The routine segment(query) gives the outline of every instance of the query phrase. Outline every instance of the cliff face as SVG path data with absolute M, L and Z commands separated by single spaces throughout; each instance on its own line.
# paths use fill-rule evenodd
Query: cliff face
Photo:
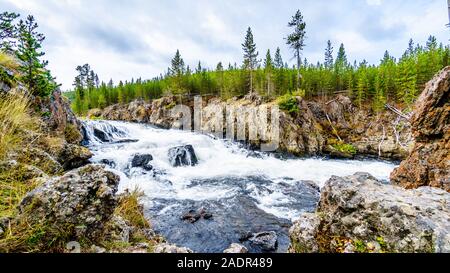
M 421 186 L 429 186 L 441 188 L 450 192 L 450 89 L 450 67 L 447 67 L 438 74 L 430 81 L 416 103 L 414 112 L 411 118 L 412 131 L 416 143 L 411 153 L 391 175 L 392 182 L 407 188 L 417 188 Z
M 409 152 L 413 140 L 410 131 L 409 122 L 393 113 L 385 111 L 380 114 L 376 114 L 369 110 L 355 107 L 349 98 L 339 95 L 329 102 L 317 101 L 308 101 L 300 97 L 296 98 L 299 112 L 290 114 L 281 110 L 279 118 L 280 122 L 279 130 L 280 142 L 278 150 L 298 155 L 328 155 L 341 158 L 351 158 L 357 155 L 370 156 L 393 159 L 404 159 Z M 236 121 L 243 120 L 248 122 L 245 137 L 246 142 L 256 147 L 265 143 L 263 136 L 264 132 L 270 134 L 272 129 L 269 121 L 258 135 L 257 139 L 251 138 L 249 131 L 259 131 L 254 125 L 261 124 L 260 120 L 252 123 L 252 111 L 258 114 L 267 111 L 269 117 L 272 108 L 277 104 L 273 102 L 264 102 L 259 98 L 232 99 L 225 101 L 214 98 L 209 100 L 203 99 L 202 122 L 198 129 L 209 132 L 215 129 L 217 134 L 230 135 L 232 127 L 227 126 L 226 120 L 218 126 L 212 118 L 218 113 L 227 119 Z M 172 108 L 179 103 L 176 97 L 164 97 L 150 102 L 137 101 L 127 104 L 119 104 L 108 107 L 101 112 L 97 109 L 90 112 L 91 115 L 110 120 L 118 120 L 144 123 L 148 123 L 165 128 L 181 128 L 181 124 L 176 116 L 171 115 Z M 194 101 L 183 101 L 191 110 L 191 118 L 194 119 L 193 110 Z M 353 147 L 349 150 L 341 147 Z

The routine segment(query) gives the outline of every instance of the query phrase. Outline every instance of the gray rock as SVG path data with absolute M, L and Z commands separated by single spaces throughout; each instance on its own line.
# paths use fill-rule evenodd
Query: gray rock
M 139 167 L 144 169 L 145 170 L 150 171 L 154 168 L 149 163 L 153 160 L 153 156 L 149 154 L 138 154 L 134 156 L 131 163 L 131 167 L 135 167 L 133 168 Z
M 186 145 L 184 146 L 175 147 L 170 149 L 169 148 L 168 154 L 169 160 L 170 162 L 173 167 L 190 166 L 194 166 L 198 164 L 198 160 L 195 153 L 194 149 L 192 145 Z
M 161 243 L 163 244 L 158 244 L 154 249 L 154 253 L 193 253 L 193 251 L 188 248 L 184 247 L 180 247 L 166 243 Z
M 450 194 L 442 190 L 429 187 L 424 187 L 414 190 L 406 190 L 396 186 L 383 184 L 367 173 L 358 173 L 352 176 L 344 177 L 333 177 L 325 184 L 316 214 L 312 215 L 303 214 L 290 230 L 291 244 L 291 251 L 302 252 L 315 252 L 319 251 L 330 252 L 349 252 L 353 250 L 360 252 L 450 252 Z M 351 242 L 353 247 L 342 245 L 346 242 Z
M 248 253 L 248 249 L 244 246 L 236 243 L 234 243 L 230 245 L 231 246 L 222 252 L 225 253 L 232 253 L 236 254 L 241 253 Z
M 262 232 L 254 234 L 249 240 L 252 244 L 261 247 L 262 250 L 267 251 L 273 251 L 277 249 L 277 236 L 276 232 L 272 231 L 268 232 Z
M 110 220 L 118 201 L 115 195 L 118 189 L 119 177 L 111 172 L 105 171 L 101 165 L 89 165 L 82 168 L 69 172 L 61 177 L 53 178 L 45 182 L 43 185 L 28 193 L 22 201 L 19 208 L 21 213 L 27 216 L 27 219 L 38 222 L 45 219 L 52 223 L 57 227 L 69 231 L 68 227 L 75 227 L 72 236 L 76 238 L 84 237 L 95 240 L 99 238 L 103 231 L 105 223 Z

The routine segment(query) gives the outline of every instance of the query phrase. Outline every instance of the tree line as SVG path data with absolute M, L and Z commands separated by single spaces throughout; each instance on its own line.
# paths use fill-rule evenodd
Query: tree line
M 404 54 L 399 58 L 394 58 L 387 50 L 378 65 L 372 65 L 365 61 L 349 63 L 344 44 L 340 44 L 335 55 L 332 42 L 328 41 L 325 47 L 323 62 L 311 63 L 306 58 L 302 58 L 302 52 L 305 46 L 306 32 L 306 24 L 300 11 L 297 11 L 287 25 L 293 30 L 286 38 L 286 43 L 292 50 L 297 65 L 290 67 L 284 61 L 279 47 L 274 54 L 268 49 L 262 61 L 259 56 L 251 28 L 248 28 L 242 45 L 244 62 L 240 65 L 230 63 L 226 66 L 220 61 L 214 69 L 204 68 L 200 61 L 194 69 L 185 63 L 178 49 L 166 72 L 150 80 L 134 79 L 116 84 L 111 80 L 107 83 L 99 83 L 98 78 L 87 64 L 76 69 L 79 73 L 75 80 L 74 109 L 79 115 L 93 108 L 101 108 L 118 103 L 127 103 L 137 99 L 150 100 L 166 95 L 180 95 L 184 96 L 205 95 L 219 96 L 225 99 L 254 93 L 272 99 L 283 96 L 299 95 L 309 98 L 316 96 L 331 96 L 337 92 L 345 92 L 357 105 L 370 104 L 375 111 L 382 111 L 386 102 L 398 102 L 410 107 L 428 80 L 438 71 L 449 64 L 450 48 L 438 42 L 434 36 L 430 36 L 425 45 L 415 44 L 411 39 Z
M 40 59 L 46 54 L 42 50 L 42 44 L 46 37 L 37 31 L 38 25 L 35 19 L 32 15 L 28 15 L 25 19 L 20 19 L 20 15 L 16 13 L 6 12 L 0 13 L 0 51 L 9 55 L 14 56 L 19 60 L 19 64 L 18 69 L 21 75 L 18 80 L 25 84 L 28 90 L 32 95 L 44 97 L 49 95 L 59 86 L 47 68 L 48 62 Z M 1 69 L 0 74 L 0 79 L 8 83 L 8 73 Z

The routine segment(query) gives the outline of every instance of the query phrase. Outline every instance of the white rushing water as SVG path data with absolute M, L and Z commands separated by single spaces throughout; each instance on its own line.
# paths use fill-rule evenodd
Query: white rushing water
M 216 200 L 233 196 L 238 190 L 235 186 L 225 183 L 199 183 L 191 186 L 191 181 L 228 177 L 262 177 L 273 182 L 263 190 L 249 182 L 245 187 L 250 196 L 256 200 L 258 207 L 267 212 L 282 218 L 293 219 L 298 216 L 300 210 L 290 207 L 282 207 L 289 202 L 291 197 L 278 187 L 278 183 L 297 183 L 301 180 L 310 180 L 316 182 L 321 188 L 332 175 L 341 176 L 351 175 L 357 172 L 368 172 L 381 180 L 388 180 L 390 172 L 396 167 L 393 163 L 371 160 L 330 160 L 313 158 L 305 159 L 279 159 L 271 155 L 262 155 L 261 158 L 248 156 L 249 151 L 236 144 L 228 141 L 215 139 L 209 136 L 197 133 L 175 130 L 165 130 L 146 125 L 120 122 L 112 122 L 86 121 L 87 133 L 94 140 L 92 128 L 100 128 L 104 131 L 111 131 L 116 140 L 125 139 L 135 139 L 139 142 L 128 143 L 106 144 L 96 141 L 90 145 L 94 153 L 93 162 L 99 162 L 105 159 L 115 162 L 114 172 L 121 176 L 120 190 L 139 188 L 150 198 L 174 199 L 179 200 Z M 192 145 L 198 158 L 199 164 L 193 167 L 172 167 L 169 162 L 168 150 L 174 147 L 188 144 Z M 129 169 L 130 162 L 134 155 L 139 154 L 150 154 L 154 157 L 151 164 L 159 175 L 155 176 L 153 172 L 145 172 L 140 169 Z M 120 130 L 115 132 L 108 128 L 109 124 Z

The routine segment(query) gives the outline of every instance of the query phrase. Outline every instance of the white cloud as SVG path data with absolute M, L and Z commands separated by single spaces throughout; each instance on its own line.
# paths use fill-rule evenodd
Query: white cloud
M 336 53 L 340 43 L 344 42 L 349 60 L 366 60 L 377 63 L 386 49 L 398 57 L 404 51 L 410 37 L 423 43 L 431 33 L 444 42 L 448 40 L 448 30 L 444 26 L 447 22 L 447 8 L 443 0 L 419 0 L 415 1 L 397 0 L 388 1 L 377 0 L 305 1 L 300 6 L 296 0 L 279 1 L 237 0 L 209 1 L 205 0 L 187 1 L 130 0 L 126 1 L 112 0 L 0 0 L 0 10 L 15 10 L 23 15 L 34 14 L 46 38 L 44 45 L 50 69 L 66 89 L 71 88 L 76 66 L 88 62 L 105 82 L 112 78 L 115 82 L 138 77 L 151 78 L 165 72 L 175 51 L 179 48 L 186 63 L 194 67 L 199 60 L 213 68 L 220 61 L 240 64 L 242 58 L 241 45 L 247 26 L 252 27 L 261 59 L 269 47 L 272 52 L 280 46 L 285 61 L 291 61 L 291 52 L 286 45 L 284 39 L 290 30 L 287 26 L 287 22 L 299 7 L 307 22 L 307 45 L 302 55 L 312 62 L 322 61 L 324 48 L 328 39 L 333 41 Z M 375 6 L 368 9 L 367 5 Z

